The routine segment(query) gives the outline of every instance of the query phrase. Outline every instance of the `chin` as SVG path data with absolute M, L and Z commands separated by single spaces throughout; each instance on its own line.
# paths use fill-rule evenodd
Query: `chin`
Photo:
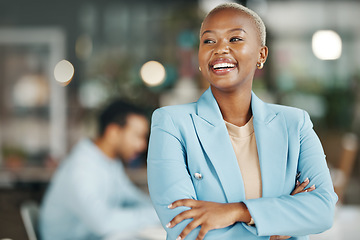
M 138 155 L 136 154 L 137 155 L 132 155 L 126 158 L 126 161 L 125 159 L 123 160 L 127 163 L 130 163 L 137 159 Z
M 226 83 L 225 84 L 217 83 L 211 83 L 209 84 L 213 87 L 211 88 L 215 88 L 220 91 L 230 92 L 237 89 L 238 87 L 238 85 Z

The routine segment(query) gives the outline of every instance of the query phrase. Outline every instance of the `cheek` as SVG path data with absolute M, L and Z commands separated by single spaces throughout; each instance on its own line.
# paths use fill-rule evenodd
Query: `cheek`
M 136 140 L 137 144 L 137 148 L 140 152 L 140 150 L 144 150 L 146 148 L 147 140 L 144 138 L 140 136 L 140 138 L 139 136 Z
M 139 150 L 143 148 L 142 147 L 144 142 L 142 138 L 134 134 L 128 137 L 128 149 L 139 151 Z
M 131 134 L 127 133 L 125 135 L 124 133 L 122 144 L 123 144 L 123 148 L 126 150 L 130 148 L 131 148 L 131 147 L 133 140 L 133 138 L 132 140 L 133 136 Z
M 210 55 L 209 51 L 203 48 L 204 47 L 199 47 L 198 56 L 199 65 L 202 66 L 206 66 L 208 63 L 209 55 Z
M 259 53 L 255 51 L 253 47 L 249 46 L 244 46 L 244 47 L 237 49 L 236 50 L 236 55 L 240 57 L 241 58 L 246 59 L 246 60 L 249 64 L 253 64 L 255 61 L 255 65 L 256 64 L 258 56 Z

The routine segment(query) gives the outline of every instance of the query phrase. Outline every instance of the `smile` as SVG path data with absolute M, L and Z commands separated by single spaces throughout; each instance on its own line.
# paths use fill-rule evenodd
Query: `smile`
M 212 63 L 214 64 L 210 64 L 211 71 L 217 74 L 225 74 L 235 69 L 236 69 L 236 64 L 228 61 L 216 61 Z
M 213 69 L 217 70 L 220 69 L 234 68 L 235 66 L 235 64 L 229 63 L 217 63 L 219 64 L 215 64 L 213 67 Z

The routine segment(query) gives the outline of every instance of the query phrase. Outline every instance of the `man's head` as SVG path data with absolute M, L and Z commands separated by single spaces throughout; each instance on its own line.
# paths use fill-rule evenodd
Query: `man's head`
M 149 130 L 148 121 L 144 112 L 139 108 L 131 104 L 121 100 L 115 100 L 108 107 L 103 110 L 99 117 L 99 136 L 100 148 L 108 155 L 113 158 L 117 157 L 121 158 L 124 162 L 128 162 L 134 159 L 139 154 L 145 150 L 147 146 L 147 138 Z

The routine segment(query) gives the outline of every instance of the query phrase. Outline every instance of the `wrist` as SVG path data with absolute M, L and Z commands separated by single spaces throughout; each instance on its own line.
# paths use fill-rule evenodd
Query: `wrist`
M 233 203 L 237 205 L 236 218 L 236 222 L 241 222 L 250 223 L 252 219 L 252 218 L 248 209 L 244 203 L 242 202 L 238 203 Z

